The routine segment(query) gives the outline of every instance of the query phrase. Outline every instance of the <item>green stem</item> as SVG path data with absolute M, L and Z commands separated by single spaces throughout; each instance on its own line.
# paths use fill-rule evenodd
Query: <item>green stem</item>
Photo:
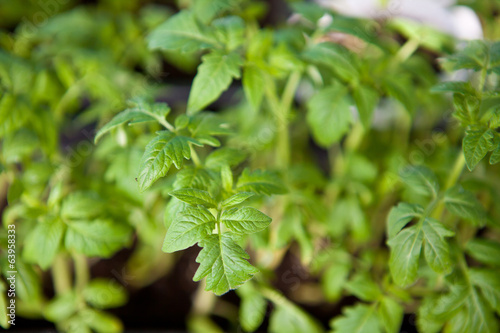
M 73 257 L 75 268 L 75 287 L 77 291 L 82 291 L 88 283 L 90 275 L 88 266 L 87 259 L 84 255 L 75 253 L 74 252 Z
M 54 286 L 55 291 L 57 295 L 63 294 L 71 289 L 71 275 L 68 264 L 66 256 L 60 253 L 55 259 L 52 268 L 52 274 Z
M 401 47 L 396 55 L 396 60 L 400 63 L 402 63 L 406 61 L 418 48 L 420 44 L 419 40 L 415 39 L 410 39 Z
M 196 167 L 201 167 L 202 165 L 198 155 L 195 150 L 191 143 L 189 143 L 190 147 L 191 154 L 191 158 Z
M 457 182 L 465 166 L 465 159 L 464 155 L 461 150 L 458 155 L 452 170 L 445 184 L 444 191 L 445 191 L 454 186 Z M 431 216 L 434 218 L 439 219 L 441 218 L 444 208 L 444 203 L 442 199 L 434 210 Z

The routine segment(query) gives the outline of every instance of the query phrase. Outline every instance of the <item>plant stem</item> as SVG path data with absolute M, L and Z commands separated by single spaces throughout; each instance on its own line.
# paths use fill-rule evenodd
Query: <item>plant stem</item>
M 58 254 L 55 259 L 52 268 L 52 274 L 54 286 L 55 291 L 57 295 L 63 294 L 71 289 L 71 275 L 68 264 L 66 256 L 62 254 Z
M 406 61 L 418 48 L 420 44 L 419 40 L 415 39 L 410 39 L 401 47 L 396 55 L 396 58 L 399 63 L 402 63 Z
M 272 106 L 275 111 L 277 120 L 278 139 L 277 146 L 277 164 L 281 169 L 285 170 L 288 166 L 290 162 L 290 146 L 289 127 L 288 120 L 290 111 L 295 93 L 300 82 L 301 74 L 299 71 L 295 71 L 290 75 L 283 92 L 281 101 L 277 101 L 275 89 L 274 92 L 274 96 L 271 101 Z
M 189 143 L 191 154 L 191 158 L 196 167 L 200 167 L 202 165 L 198 155 L 195 150 L 191 143 Z
M 460 151 L 455 162 L 452 170 L 445 184 L 444 191 L 448 190 L 450 188 L 456 184 L 464 168 L 465 164 L 465 159 L 464 155 L 462 151 Z M 444 203 L 442 199 L 434 210 L 431 216 L 439 220 L 440 219 L 444 209 Z
M 74 252 L 73 257 L 75 268 L 75 287 L 77 291 L 82 291 L 87 284 L 89 279 L 89 270 L 88 266 L 87 259 L 84 255 L 75 253 Z

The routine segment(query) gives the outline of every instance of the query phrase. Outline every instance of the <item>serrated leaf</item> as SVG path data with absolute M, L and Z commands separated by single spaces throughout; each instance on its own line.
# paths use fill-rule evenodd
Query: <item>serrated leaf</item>
M 115 281 L 101 278 L 96 278 L 89 282 L 82 291 L 82 294 L 85 301 L 94 307 L 100 309 L 119 307 L 126 304 L 128 299 L 127 293 L 124 287 L 119 284 Z
M 377 314 L 380 322 L 385 329 L 385 333 L 396 333 L 400 332 L 401 325 L 403 320 L 404 313 L 404 309 L 402 305 L 401 305 L 390 297 L 384 297 L 380 300 L 380 304 L 377 311 Z
M 37 223 L 36 227 L 29 233 L 24 242 L 23 254 L 23 258 L 28 262 L 37 264 L 44 270 L 48 269 L 51 265 L 60 248 L 61 243 L 65 229 L 64 223 L 58 218 L 48 218 Z
M 242 173 L 238 179 L 237 184 L 237 190 L 240 191 L 254 192 L 254 193 L 267 195 L 276 194 L 282 194 L 286 193 L 286 189 L 283 184 L 280 178 L 274 173 L 268 171 L 258 170 L 251 172 L 246 168 Z
M 189 188 L 193 188 L 203 190 L 208 190 L 214 181 L 213 176 L 206 170 L 201 168 L 191 167 L 185 167 L 176 174 L 176 179 L 174 183 L 174 189 Z
M 165 118 L 170 113 L 170 108 L 164 103 L 157 103 L 152 105 L 141 100 L 134 101 L 135 106 L 127 109 L 114 116 L 114 118 L 102 127 L 97 133 L 93 142 L 97 143 L 102 136 L 114 128 L 125 123 L 133 124 L 148 121 L 157 121 Z
M 470 82 L 464 81 L 448 81 L 446 82 L 442 82 L 438 84 L 431 88 L 431 92 L 450 92 L 465 95 L 475 94 L 475 91 Z
M 334 333 L 382 333 L 379 324 L 378 319 L 376 315 L 375 306 L 371 306 L 363 304 L 358 304 L 351 307 L 344 307 L 342 311 L 342 315 L 332 320 L 330 324 L 332 327 Z
M 158 179 L 166 175 L 172 163 L 179 169 L 183 166 L 183 159 L 191 159 L 191 154 L 189 142 L 194 142 L 190 138 L 179 136 L 167 131 L 162 131 L 151 141 L 147 145 L 143 156 L 138 179 L 140 191 L 143 191 L 150 187 Z
M 306 49 L 302 56 L 307 60 L 313 63 L 325 66 L 332 70 L 342 79 L 348 81 L 358 80 L 359 72 L 353 60 L 353 55 L 348 50 L 341 46 L 331 43 L 319 43 L 321 44 L 316 44 Z
M 380 289 L 378 286 L 368 274 L 357 274 L 344 286 L 348 291 L 355 296 L 360 299 L 368 302 L 377 300 L 381 293 Z
M 485 157 L 488 152 L 493 149 L 494 137 L 495 135 L 493 130 L 489 129 L 485 130 L 468 130 L 463 140 L 463 150 L 467 166 L 471 172 L 479 162 Z
M 173 16 L 159 26 L 147 37 L 148 45 L 149 49 L 179 50 L 182 52 L 191 52 L 212 46 L 217 45 L 217 41 L 209 31 L 202 29 L 191 12 L 187 11 L 181 11 Z
M 210 235 L 215 227 L 216 220 L 212 213 L 202 206 L 196 207 L 187 207 L 182 213 L 169 227 L 163 244 L 162 250 L 165 252 L 170 253 L 182 250 L 192 246 L 207 236 Z
M 424 212 L 424 208 L 417 204 L 411 204 L 403 202 L 398 204 L 398 206 L 393 207 L 389 213 L 387 223 L 387 232 L 389 239 L 393 238 L 397 233 L 413 219 L 421 217 Z
M 352 117 L 349 103 L 346 98 L 347 88 L 339 84 L 335 84 L 319 91 L 311 98 L 307 104 L 308 109 L 306 118 L 308 124 L 311 129 L 314 140 L 321 146 L 325 148 L 340 140 L 347 132 L 352 121 Z
M 371 125 L 372 115 L 378 103 L 379 99 L 377 92 L 373 89 L 369 87 L 365 86 L 360 86 L 353 90 L 353 97 L 356 104 L 360 119 L 362 124 L 365 129 L 369 129 Z
M 439 183 L 436 176 L 429 168 L 422 166 L 409 166 L 401 171 L 400 175 L 404 183 L 412 190 L 416 193 L 423 195 L 429 196 L 436 197 L 439 191 Z
M 210 53 L 202 57 L 202 64 L 198 67 L 198 71 L 194 79 L 192 87 L 189 95 L 188 104 L 188 114 L 194 114 L 216 100 L 220 95 L 224 91 L 228 88 L 234 78 L 240 78 L 240 68 L 243 62 L 240 56 L 236 53 L 232 53 L 226 54 L 220 51 L 215 50 Z
M 255 193 L 249 192 L 240 192 L 233 195 L 227 199 L 222 202 L 222 207 L 227 208 L 237 205 L 243 202 L 249 198 L 255 195 Z
M 270 217 L 256 209 L 251 207 L 244 207 L 240 208 L 234 208 L 227 210 L 222 213 L 221 220 L 226 226 L 236 233 L 243 234 L 248 234 L 258 232 L 263 230 L 268 227 L 272 220 Z
M 195 281 L 199 281 L 206 276 L 206 291 L 212 291 L 217 295 L 221 295 L 232 289 L 236 289 L 252 277 L 259 271 L 246 260 L 250 257 L 227 233 L 220 235 L 211 235 L 199 242 L 199 245 L 203 248 L 200 252 L 196 260 L 200 265 L 193 279 Z
M 480 262 L 489 265 L 500 266 L 500 243 L 492 240 L 482 239 L 473 239 L 466 243 L 465 249 L 468 255 L 469 255 Z
M 446 242 L 445 238 L 454 236 L 454 233 L 446 228 L 437 220 L 431 218 L 427 218 L 423 221 L 422 230 L 424 237 L 424 255 L 429 266 L 438 273 L 443 274 L 449 273 L 452 267 L 450 257 L 448 244 Z
M 110 220 L 96 219 L 91 221 L 75 221 L 67 224 L 67 231 L 65 237 L 65 247 L 69 250 L 74 250 L 79 253 L 89 256 L 97 256 L 107 258 L 126 245 L 130 240 L 131 233 L 132 229 L 128 226 L 114 222 Z
M 255 65 L 246 65 L 243 70 L 242 81 L 243 88 L 246 98 L 251 106 L 253 110 L 259 110 L 263 97 L 265 89 L 265 80 L 263 71 Z
M 392 277 L 396 284 L 403 287 L 407 286 L 413 283 L 417 277 L 418 264 L 423 240 L 423 234 L 418 226 L 416 225 L 402 231 L 389 241 L 387 243 L 391 249 L 389 265 Z
M 483 207 L 473 193 L 464 189 L 460 186 L 454 186 L 445 192 L 443 200 L 447 209 L 452 213 L 457 216 L 464 219 L 472 222 L 478 225 L 484 225 L 486 216 L 486 213 Z
M 500 143 L 493 151 L 490 157 L 489 163 L 493 165 L 494 164 L 496 164 L 500 162 Z
M 206 191 L 193 188 L 188 188 L 186 189 L 182 189 L 176 190 L 170 193 L 170 194 L 178 199 L 187 203 L 194 206 L 203 205 L 209 208 L 217 208 L 217 202 L 211 197 L 210 193 Z
M 500 276 L 497 271 L 493 271 L 489 269 L 479 268 L 472 268 L 468 270 L 468 275 L 472 284 L 478 287 L 481 291 L 484 297 L 495 311 L 500 314 Z
M 228 147 L 224 147 L 213 151 L 210 155 L 208 155 L 205 161 L 205 166 L 210 169 L 219 170 L 223 165 L 227 165 L 231 167 L 238 165 L 245 160 L 246 154 L 240 150 Z

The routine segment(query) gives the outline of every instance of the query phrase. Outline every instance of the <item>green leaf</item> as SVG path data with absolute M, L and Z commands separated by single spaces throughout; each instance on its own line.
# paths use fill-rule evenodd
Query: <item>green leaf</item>
M 224 91 L 228 88 L 231 83 L 233 78 L 240 78 L 240 68 L 243 62 L 240 56 L 236 53 L 232 53 L 226 54 L 220 51 L 215 50 L 210 53 L 202 56 L 202 64 L 198 67 L 198 71 L 194 79 L 192 87 L 189 95 L 188 104 L 188 114 L 194 114 L 216 100 L 220 95 Z
M 36 224 L 36 227 L 29 233 L 24 242 L 23 257 L 27 262 L 38 264 L 43 270 L 47 270 L 51 265 L 60 248 L 61 243 L 65 229 L 64 223 L 58 218 L 48 218 L 42 220 Z
M 248 332 L 252 332 L 257 330 L 262 323 L 266 315 L 267 300 L 249 283 L 246 283 L 237 290 L 237 292 L 241 299 L 241 302 L 239 310 L 239 315 L 240 323 L 244 331 Z
M 241 1 L 239 0 L 196 0 L 191 3 L 191 7 L 198 18 L 204 23 L 208 23 L 214 18 L 220 16 L 225 12 L 233 10 L 237 10 Z
M 103 201 L 95 192 L 85 191 L 77 191 L 69 194 L 63 201 L 61 211 L 61 217 L 66 220 L 76 219 L 91 219 L 97 217 L 102 213 L 104 209 L 104 205 Z
M 286 189 L 283 184 L 280 178 L 274 173 L 268 171 L 260 170 L 256 170 L 251 172 L 246 168 L 242 173 L 238 179 L 237 184 L 237 190 L 240 191 L 254 192 L 254 193 L 267 195 L 276 194 L 282 194 L 286 193 Z
M 167 131 L 162 131 L 151 141 L 147 145 L 143 156 L 138 179 L 140 191 L 143 191 L 150 187 L 158 179 L 166 175 L 172 163 L 179 169 L 183 166 L 183 159 L 190 159 L 191 157 L 189 142 L 195 142 L 191 139 L 183 136 L 177 136 L 174 134 Z
M 239 234 L 246 234 L 258 232 L 263 230 L 268 227 L 272 220 L 271 218 L 258 210 L 254 208 L 250 207 L 243 207 L 241 208 L 234 208 L 227 210 L 222 213 L 221 220 L 223 223 L 233 231 Z
M 484 297 L 495 311 L 500 314 L 500 276 L 497 271 L 493 271 L 489 269 L 481 268 L 472 268 L 468 270 L 468 274 L 472 284 L 478 287 L 481 291 Z
M 243 202 L 249 198 L 255 195 L 255 193 L 249 192 L 240 192 L 238 193 L 233 195 L 227 199 L 222 202 L 222 207 L 227 208 L 229 208 L 239 204 Z
M 464 189 L 460 186 L 454 186 L 445 192 L 443 200 L 447 209 L 452 213 L 457 216 L 464 219 L 472 222 L 478 225 L 484 225 L 486 218 L 486 213 L 480 202 L 478 200 L 473 193 Z
M 227 147 L 226 147 L 215 150 L 208 155 L 205 161 L 205 166 L 210 169 L 216 170 L 218 171 L 222 166 L 227 165 L 231 167 L 237 166 L 244 161 L 247 155 L 246 153 L 240 150 Z
M 489 265 L 496 266 L 500 266 L 500 243 L 492 240 L 484 239 L 476 239 L 469 240 L 466 245 L 465 249 L 468 255 L 469 255 L 480 262 Z
M 423 234 L 418 226 L 416 225 L 405 229 L 398 234 L 393 238 L 387 242 L 391 249 L 389 265 L 392 277 L 396 284 L 403 287 L 407 286 L 413 283 L 417 277 L 418 264 L 423 240 Z
M 158 27 L 147 37 L 148 45 L 149 49 L 178 50 L 182 52 L 192 52 L 201 49 L 210 47 L 219 44 L 210 32 L 200 26 L 191 12 L 187 11 L 181 11 L 174 15 Z
M 500 162 L 500 143 L 493 151 L 490 157 L 489 163 L 493 165 L 494 164 L 496 164 Z
M 398 206 L 393 207 L 389 213 L 387 223 L 387 232 L 389 239 L 393 238 L 398 232 L 412 220 L 421 217 L 424 212 L 424 210 L 420 205 L 416 204 L 411 204 L 402 202 L 398 204 Z
M 321 276 L 321 282 L 322 288 L 325 294 L 326 299 L 330 302 L 335 302 L 342 296 L 342 292 L 345 284 L 348 278 L 351 268 L 351 264 L 341 263 L 335 263 L 335 264 L 327 268 Z
M 357 274 L 344 286 L 349 292 L 357 297 L 362 300 L 369 302 L 377 300 L 381 293 L 380 289 L 378 286 L 368 274 Z
M 9 309 L 6 308 L 11 305 L 7 302 L 11 302 L 7 300 L 7 294 L 5 285 L 3 281 L 4 280 L 0 281 L 0 326 L 5 329 L 8 329 L 10 326 L 10 322 L 9 324 L 10 317 L 8 317 L 8 313 Z
M 265 90 L 265 83 L 264 72 L 258 67 L 254 65 L 250 64 L 245 66 L 243 70 L 242 81 L 243 88 L 246 98 L 251 106 L 253 110 L 259 110 L 263 97 Z
M 206 291 L 212 291 L 217 295 L 221 295 L 232 289 L 239 287 L 259 271 L 247 261 L 249 257 L 247 253 L 226 233 L 219 235 L 211 235 L 199 242 L 199 245 L 203 248 L 200 252 L 196 260 L 200 265 L 193 279 L 195 281 L 199 281 L 206 276 Z
M 431 88 L 431 92 L 449 92 L 456 93 L 464 95 L 468 95 L 475 94 L 476 92 L 472 86 L 470 82 L 464 81 L 449 81 L 445 82 L 442 82 L 438 84 Z
M 439 191 L 439 184 L 437 178 L 433 172 L 429 168 L 422 166 L 407 166 L 400 174 L 401 178 L 406 185 L 417 194 L 429 196 L 436 197 Z
M 313 45 L 305 50 L 303 57 L 310 62 L 328 67 L 343 80 L 348 81 L 356 81 L 359 77 L 359 72 L 356 66 L 356 62 L 353 59 L 353 55 L 348 50 L 341 46 L 331 43 L 321 43 Z
M 123 326 L 119 319 L 112 315 L 104 312 L 88 308 L 87 308 L 80 311 L 80 316 L 85 323 L 95 331 L 99 333 L 118 333 L 123 331 Z
M 307 104 L 308 109 L 307 116 L 307 122 L 312 131 L 313 138 L 321 146 L 326 148 L 338 141 L 346 134 L 352 121 L 352 117 L 349 103 L 346 98 L 347 89 L 339 84 L 334 84 L 319 91 L 311 98 Z
M 118 307 L 125 305 L 128 299 L 126 289 L 115 281 L 101 278 L 96 278 L 86 285 L 82 292 L 83 298 L 91 305 L 96 308 L 103 309 Z
M 74 292 L 67 292 L 61 295 L 58 295 L 52 299 L 50 301 L 45 307 L 43 311 L 43 314 L 46 319 L 53 322 L 58 322 L 63 321 L 67 319 L 75 313 L 78 309 L 78 298 Z
M 404 312 L 404 308 L 396 301 L 389 297 L 384 297 L 380 300 L 380 304 L 378 308 L 377 314 L 380 322 L 385 329 L 385 333 L 396 333 L 400 332 L 401 325 L 403 320 Z
M 372 116 L 373 112 L 376 107 L 378 103 L 379 99 L 378 93 L 373 89 L 369 87 L 365 86 L 358 86 L 353 92 L 353 97 L 356 104 L 360 119 L 363 126 L 366 129 L 370 128 L 371 124 Z
M 210 235 L 215 227 L 216 220 L 212 213 L 202 206 L 196 207 L 187 207 L 182 213 L 180 217 L 175 220 L 169 227 L 164 241 L 162 250 L 165 252 L 170 253 L 182 250 L 192 246 L 207 236 Z
M 97 133 L 93 142 L 97 143 L 101 137 L 112 129 L 122 124 L 126 123 L 130 124 L 148 121 L 153 121 L 164 120 L 169 113 L 170 109 L 166 104 L 162 103 L 158 103 L 153 106 L 141 100 L 135 102 L 135 107 L 130 108 L 123 111 L 118 114 L 109 122 L 100 129 Z
M 193 188 L 188 188 L 186 189 L 180 189 L 172 192 L 169 194 L 191 205 L 197 206 L 198 205 L 203 205 L 209 208 L 217 208 L 217 202 L 211 197 L 210 193 L 206 191 Z
M 471 172 L 475 167 L 486 155 L 488 151 L 493 150 L 494 136 L 495 136 L 494 131 L 490 129 L 484 130 L 468 130 L 463 140 L 463 150 L 466 161 L 467 167 Z
M 214 33 L 219 41 L 226 45 L 226 50 L 232 51 L 239 47 L 245 40 L 245 21 L 241 17 L 237 16 L 228 16 L 215 19 L 212 23 L 212 25 L 215 29 Z
M 341 316 L 337 317 L 331 321 L 330 325 L 332 326 L 334 333 L 382 333 L 377 316 L 376 315 L 375 306 L 371 306 L 363 304 L 358 304 L 351 307 L 344 307 Z
M 427 218 L 423 221 L 422 228 L 424 239 L 424 254 L 427 262 L 432 269 L 438 273 L 442 274 L 446 274 L 450 272 L 452 268 L 452 264 L 450 259 L 449 248 L 445 238 L 454 236 L 454 233 L 446 228 L 438 221 L 432 218 Z
M 324 332 L 322 328 L 317 322 L 301 309 L 294 305 L 285 303 L 283 304 L 279 304 L 275 303 L 276 308 L 271 314 L 268 331 L 271 333 L 279 333 L 283 332 L 292 333 L 300 333 L 304 332 L 313 333 L 319 333 Z
M 75 221 L 67 224 L 67 231 L 65 237 L 65 247 L 69 250 L 74 250 L 79 253 L 89 256 L 97 256 L 107 258 L 126 245 L 130 240 L 131 232 L 131 228 L 125 225 L 116 223 L 110 220 L 96 219 L 91 221 Z
M 210 188 L 211 184 L 215 181 L 212 175 L 206 169 L 198 168 L 190 166 L 187 166 L 182 169 L 176 174 L 176 179 L 173 185 L 174 189 L 189 188 L 193 188 L 202 190 L 206 190 Z

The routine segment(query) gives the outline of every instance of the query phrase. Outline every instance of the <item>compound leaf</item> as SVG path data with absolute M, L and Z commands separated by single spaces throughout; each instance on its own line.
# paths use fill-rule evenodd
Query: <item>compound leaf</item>
M 220 235 L 210 235 L 198 243 L 203 248 L 200 252 L 196 260 L 200 265 L 194 276 L 193 281 L 199 281 L 206 276 L 206 291 L 212 291 L 217 295 L 221 295 L 232 289 L 239 287 L 259 271 L 247 261 L 249 255 L 237 244 L 234 241 L 228 233 Z
M 178 199 L 187 203 L 194 206 L 203 205 L 209 208 L 213 208 L 217 207 L 216 201 L 211 197 L 210 193 L 206 191 L 193 188 L 189 188 L 185 189 L 181 189 L 171 192 L 170 194 Z
M 402 231 L 393 238 L 387 242 L 391 249 L 389 265 L 394 282 L 398 285 L 404 287 L 413 283 L 417 277 L 418 261 L 420 256 L 423 238 L 423 234 L 418 226 L 416 225 Z
M 414 218 L 419 218 L 423 214 L 424 210 L 420 205 L 416 204 L 411 204 L 402 202 L 398 204 L 398 206 L 393 207 L 389 213 L 388 218 L 387 232 L 390 240 L 393 237 L 406 225 Z
M 172 163 L 179 169 L 183 164 L 183 159 L 190 159 L 191 157 L 189 142 L 197 143 L 194 140 L 183 136 L 179 136 L 167 131 L 161 131 L 158 136 L 148 143 L 143 156 L 138 179 L 140 191 L 143 191 L 150 187 L 158 179 L 166 175 Z
M 263 230 L 268 227 L 272 220 L 270 217 L 256 209 L 251 207 L 243 207 L 241 208 L 234 208 L 224 211 L 221 217 L 221 221 L 233 231 L 239 234 L 246 234 L 258 232 Z
M 189 95 L 188 104 L 188 112 L 192 114 L 196 113 L 217 99 L 223 91 L 227 89 L 234 78 L 240 78 L 240 68 L 243 62 L 240 56 L 236 53 L 231 53 L 227 54 L 216 50 L 202 57 L 202 63 L 199 67 L 193 82 L 192 88 Z
M 444 237 L 452 237 L 454 233 L 446 228 L 437 220 L 431 218 L 427 218 L 423 221 L 422 228 L 424 239 L 424 255 L 429 266 L 438 273 L 449 273 L 452 267 L 449 252 L 449 248 Z
M 148 45 L 150 49 L 179 50 L 182 52 L 191 52 L 212 46 L 217 45 L 217 41 L 210 32 L 202 29 L 191 12 L 187 11 L 180 11 L 155 29 L 148 37 Z
M 215 227 L 216 220 L 212 213 L 202 206 L 196 207 L 188 207 L 184 210 L 179 218 L 172 223 L 168 229 L 163 245 L 162 251 L 169 253 L 182 250 L 190 247 L 212 233 L 212 232 Z

